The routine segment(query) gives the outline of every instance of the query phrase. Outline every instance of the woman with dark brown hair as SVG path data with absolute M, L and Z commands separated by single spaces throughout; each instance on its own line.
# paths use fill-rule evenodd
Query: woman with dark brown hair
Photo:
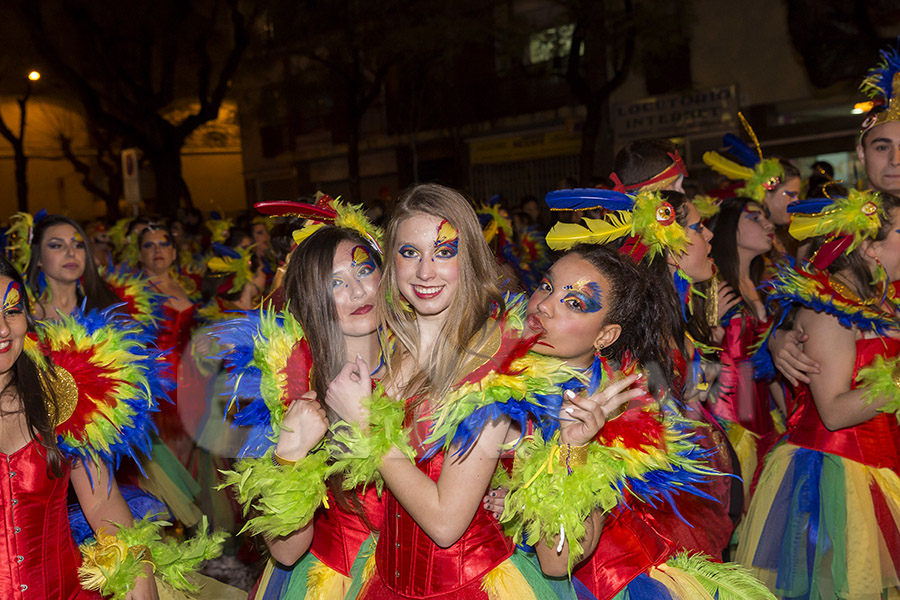
M 30 259 L 25 270 L 27 282 L 36 300 L 35 315 L 37 319 L 56 319 L 60 315 L 68 315 L 83 307 L 86 313 L 93 309 L 102 309 L 121 302 L 99 276 L 92 253 L 88 251 L 89 243 L 81 226 L 69 218 L 59 215 L 49 215 L 34 225 L 30 247 Z
M 330 421 L 316 398 L 324 398 L 329 383 L 347 362 L 361 357 L 374 366 L 370 376 L 380 378 L 382 369 L 375 298 L 381 277 L 380 232 L 368 223 L 355 208 L 333 203 L 326 209 L 333 224 L 312 223 L 293 235 L 298 244 L 289 256 L 284 282 L 285 314 L 269 313 L 223 324 L 220 342 L 233 346 L 225 365 L 239 381 L 236 396 L 260 399 L 237 414 L 236 423 L 253 426 L 266 437 L 251 434 L 234 469 L 247 474 L 251 486 L 272 472 L 284 485 L 260 489 L 260 501 L 267 503 L 282 492 L 289 497 L 303 494 L 302 485 L 292 485 L 294 472 L 323 454 L 317 450 Z M 331 476 L 323 489 L 327 509 L 300 515 L 293 504 L 292 513 L 279 527 L 256 526 L 251 518 L 250 531 L 263 534 L 271 555 L 253 597 L 261 599 L 302 598 L 310 594 L 332 598 L 355 597 L 365 563 L 355 559 L 374 544 L 374 534 L 380 527 L 383 512 L 375 488 L 345 491 L 339 477 Z M 256 341 L 252 361 L 240 363 L 251 332 Z M 266 353 L 276 346 L 282 350 L 270 360 Z M 300 213 L 305 207 L 295 205 L 281 208 Z M 287 356 L 278 339 L 291 346 Z M 274 398 L 274 403 L 262 409 L 268 398 Z M 280 381 L 274 372 L 284 373 Z
M 35 324 L 28 307 L 24 284 L 19 274 L 5 258 L 0 257 L 0 440 L 0 452 L 4 484 L 0 490 L 0 506 L 6 516 L 0 537 L 4 556 L 9 558 L 0 570 L 0 596 L 71 599 L 100 598 L 99 594 L 81 588 L 78 570 L 83 562 L 70 532 L 67 508 L 69 482 L 95 536 L 115 535 L 120 526 L 131 526 L 132 516 L 111 473 L 111 463 L 98 450 L 88 450 L 92 441 L 120 444 L 128 438 L 124 430 L 117 431 L 114 439 L 90 439 L 89 428 L 78 427 L 76 421 L 89 422 L 91 412 L 78 388 L 85 385 L 84 376 L 70 365 L 68 370 L 44 356 L 26 351 L 26 345 L 34 346 Z M 158 598 L 149 562 L 143 575 L 130 584 L 129 600 Z M 115 382 L 114 367 L 93 372 L 104 379 L 90 393 L 100 402 L 107 382 Z M 80 341 L 82 354 L 89 357 L 97 352 L 89 337 Z M 132 440 L 146 446 L 148 431 L 136 428 Z M 73 231 L 49 226 L 49 241 L 64 233 L 71 237 Z M 64 240 L 66 258 L 70 261 L 75 254 L 73 240 Z M 107 409 L 106 421 L 119 423 L 120 413 Z M 150 412 L 153 401 L 145 394 L 137 394 L 143 398 L 144 413 Z M 136 414 L 132 425 L 147 424 L 147 414 Z M 77 325 L 69 316 L 65 329 L 73 330 Z M 75 439 L 85 442 L 80 457 Z M 48 348 L 54 347 L 53 341 L 43 340 Z M 135 397 L 132 410 L 140 405 Z M 96 367 L 89 360 L 84 367 Z M 67 380 L 66 386 L 53 385 Z M 74 418 L 77 403 L 79 412 Z

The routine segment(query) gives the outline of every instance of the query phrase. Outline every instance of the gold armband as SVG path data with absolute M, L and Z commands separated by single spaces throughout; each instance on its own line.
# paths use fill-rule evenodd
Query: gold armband
M 289 460 L 282 457 L 278 455 L 277 451 L 273 451 L 272 458 L 273 463 L 277 466 L 292 466 L 298 462 L 297 460 Z
M 574 446 L 569 444 L 559 443 L 559 465 L 567 468 L 570 472 L 573 468 L 587 464 L 588 450 L 589 445 L 585 444 L 581 446 Z

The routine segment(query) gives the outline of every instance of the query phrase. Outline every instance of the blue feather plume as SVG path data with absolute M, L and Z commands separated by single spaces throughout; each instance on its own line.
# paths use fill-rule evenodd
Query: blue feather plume
M 723 137 L 724 150 L 738 160 L 742 165 L 751 168 L 755 167 L 760 162 L 760 158 L 757 152 L 739 137 L 731 133 L 726 133 Z
M 900 55 L 897 48 L 894 48 L 887 48 L 879 52 L 881 60 L 876 67 L 870 69 L 861 87 L 870 97 L 874 98 L 877 96 L 883 99 L 886 106 L 893 98 L 893 78 L 896 73 L 900 71 Z
M 811 198 L 813 199 L 808 199 L 796 201 L 789 203 L 787 207 L 787 212 L 794 214 L 817 214 L 821 212 L 827 207 L 834 204 L 834 200 L 827 198 Z
M 678 297 L 681 302 L 681 307 L 684 320 L 688 322 L 687 307 L 688 303 L 690 300 L 690 294 L 692 283 L 685 275 L 681 268 L 676 268 L 673 277 L 673 283 Z
M 212 245 L 212 249 L 214 253 L 220 256 L 232 258 L 239 258 L 241 257 L 240 253 L 236 250 L 224 244 L 215 241 Z
M 552 191 L 546 195 L 545 200 L 551 209 L 562 210 L 584 210 L 602 208 L 614 211 L 624 210 L 629 212 L 634 206 L 633 198 L 623 193 L 610 190 L 591 188 L 577 188 Z

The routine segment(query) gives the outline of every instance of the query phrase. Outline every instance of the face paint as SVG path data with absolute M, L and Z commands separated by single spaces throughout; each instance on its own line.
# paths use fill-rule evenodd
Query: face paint
M 569 291 L 561 301 L 562 303 L 575 302 L 582 312 L 590 313 L 599 312 L 602 308 L 602 291 L 596 282 L 581 280 L 570 286 L 564 286 L 563 289 Z
M 78 243 L 83 243 L 83 238 L 80 233 L 76 232 L 72 238 L 71 239 L 73 242 Z
M 22 297 L 21 289 L 18 283 L 12 280 L 8 285 L 3 298 L 2 307 L 2 312 L 5 313 L 22 310 Z
M 421 257 L 415 247 L 409 244 L 404 244 L 399 248 L 398 253 L 401 257 L 409 259 L 410 258 L 417 258 L 418 262 L 421 262 Z
M 698 233 L 700 233 L 702 228 L 702 222 L 698 222 L 687 226 L 688 228 L 693 230 Z
M 435 250 L 435 255 L 441 258 L 452 258 L 456 256 L 458 252 L 458 233 L 455 227 L 447 221 L 443 219 L 438 228 L 437 237 L 434 244 Z
M 358 245 L 353 248 L 351 252 L 351 267 L 355 269 L 360 267 L 364 267 L 362 275 L 364 276 L 369 274 L 376 269 L 376 264 L 369 251 L 365 246 Z

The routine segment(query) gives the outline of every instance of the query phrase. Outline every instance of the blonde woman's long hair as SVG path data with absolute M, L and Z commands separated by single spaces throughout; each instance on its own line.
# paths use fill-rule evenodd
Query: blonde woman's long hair
M 419 366 L 399 391 L 407 398 L 417 397 L 413 408 L 426 401 L 440 398 L 464 377 L 473 357 L 480 356 L 492 333 L 500 325 L 490 317 L 495 310 L 504 311 L 505 305 L 499 285 L 499 275 L 494 257 L 483 237 L 477 216 L 469 202 L 458 191 L 436 184 L 425 184 L 412 187 L 402 194 L 393 210 L 386 238 L 384 266 L 377 306 L 380 318 L 392 335 L 395 348 L 388 365 L 387 381 L 394 377 L 402 355 L 409 354 Z M 449 307 L 437 342 L 428 357 L 418 357 L 418 332 L 414 313 L 402 297 L 398 288 L 395 265 L 398 249 L 397 231 L 402 221 L 418 215 L 430 215 L 447 221 L 456 228 L 459 238 L 457 261 L 459 273 L 458 287 Z M 383 344 L 388 345 L 387 336 L 383 336 Z

